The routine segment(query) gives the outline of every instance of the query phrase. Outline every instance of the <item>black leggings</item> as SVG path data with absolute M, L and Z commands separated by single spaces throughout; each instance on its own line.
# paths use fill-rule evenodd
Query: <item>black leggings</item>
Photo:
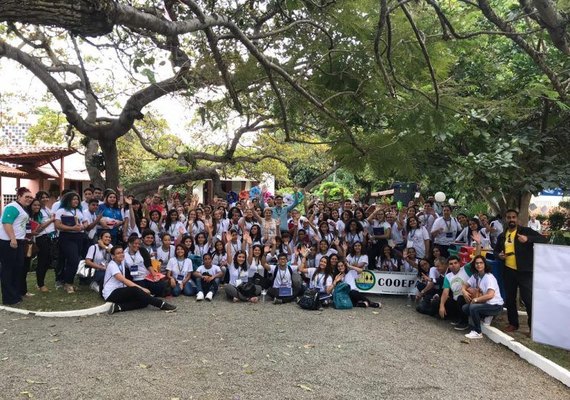
M 37 286 L 40 287 L 45 286 L 45 277 L 48 270 L 52 262 L 52 258 L 54 242 L 52 238 L 47 234 L 36 237 L 36 244 L 38 248 L 37 260 L 36 275 Z
M 373 303 L 363 294 L 356 290 L 351 290 L 349 293 L 350 298 L 353 304 L 353 306 L 355 306 L 360 302 L 368 302 L 369 305 Z
M 143 308 L 147 307 L 149 304 L 159 308 L 163 305 L 163 301 L 160 299 L 147 294 L 141 289 L 137 287 L 125 287 L 116 289 L 107 297 L 106 301 L 115 303 L 120 307 L 121 311 L 125 311 Z

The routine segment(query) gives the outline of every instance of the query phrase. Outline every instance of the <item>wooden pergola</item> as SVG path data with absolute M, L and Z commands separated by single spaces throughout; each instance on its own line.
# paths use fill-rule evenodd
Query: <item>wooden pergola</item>
M 49 164 L 54 171 L 59 181 L 60 188 L 64 187 L 65 180 L 64 165 L 64 157 L 77 152 L 72 148 L 41 146 L 2 146 L 0 150 L 0 163 L 0 177 L 7 177 L 16 178 L 17 187 L 21 187 L 20 180 L 25 179 L 31 180 L 41 178 L 49 178 L 51 177 L 37 168 Z M 2 186 L 0 181 L 0 198 L 2 198 Z M 58 160 L 59 168 L 53 163 Z

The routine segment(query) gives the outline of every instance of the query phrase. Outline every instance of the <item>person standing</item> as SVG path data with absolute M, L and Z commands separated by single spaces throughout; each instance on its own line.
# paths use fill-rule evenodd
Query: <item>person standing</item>
M 452 211 L 451 206 L 445 205 L 443 208 L 443 216 L 436 219 L 432 226 L 431 233 L 434 240 L 435 246 L 439 247 L 441 252 L 442 256 L 447 257 L 449 256 L 448 251 L 449 247 L 455 240 L 461 230 L 461 227 L 459 223 L 452 215 Z
M 34 198 L 31 193 L 27 188 L 19 188 L 17 191 L 17 199 L 6 206 L 1 216 L 0 235 L 0 262 L 2 265 L 0 272 L 1 287 L 2 293 L 2 303 L 5 305 L 12 305 L 20 303 L 22 300 L 20 284 L 20 273 L 24 268 L 24 264 L 26 241 L 26 226 L 29 220 L 29 216 L 25 209 L 30 206 Z
M 521 226 L 517 224 L 518 214 L 517 210 L 509 209 L 506 214 L 507 230 L 499 235 L 496 246 L 494 250 L 495 255 L 504 261 L 503 276 L 506 298 L 506 304 L 509 324 L 504 331 L 511 332 L 519 329 L 518 311 L 516 299 L 517 291 L 520 287 L 520 297 L 524 304 L 527 311 L 529 328 L 531 327 L 532 315 L 532 293 L 533 271 L 533 247 L 534 243 L 546 243 L 547 239 L 531 228 Z
M 539 233 L 541 233 L 541 227 L 542 229 L 541 222 L 537 220 L 535 215 L 531 215 L 531 216 L 528 223 L 528 227 Z

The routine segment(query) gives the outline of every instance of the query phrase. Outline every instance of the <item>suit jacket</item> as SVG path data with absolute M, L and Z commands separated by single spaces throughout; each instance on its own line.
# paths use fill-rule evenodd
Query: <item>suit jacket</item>
M 520 242 L 517 237 L 513 238 L 515 247 L 515 255 L 517 267 L 517 271 L 526 272 L 533 272 L 533 249 L 534 243 L 546 243 L 547 239 L 532 229 L 527 227 L 517 226 L 517 234 L 528 236 L 528 241 L 525 243 Z M 508 229 L 504 229 L 506 230 L 498 236 L 496 245 L 494 249 L 494 253 L 498 259 L 498 254 L 504 251 L 505 238 L 508 233 Z

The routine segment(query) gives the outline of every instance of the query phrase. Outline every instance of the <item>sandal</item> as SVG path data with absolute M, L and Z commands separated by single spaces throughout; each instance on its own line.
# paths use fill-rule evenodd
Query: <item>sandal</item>
M 249 299 L 250 302 L 255 304 L 256 303 L 258 302 L 258 297 L 253 297 Z
M 64 289 L 68 294 L 72 294 L 76 292 L 75 291 L 73 285 L 66 285 L 68 284 L 64 285 Z
M 49 292 L 49 291 L 48 287 L 44 285 L 45 286 L 38 287 L 38 290 L 43 293 L 45 293 Z

